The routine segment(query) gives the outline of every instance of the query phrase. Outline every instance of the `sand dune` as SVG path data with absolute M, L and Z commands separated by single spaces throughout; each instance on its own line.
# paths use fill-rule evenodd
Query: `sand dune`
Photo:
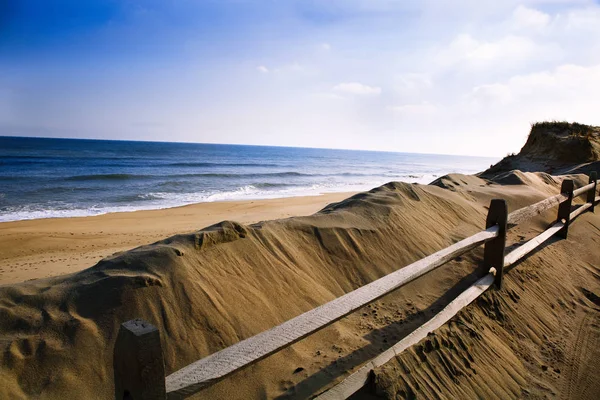
M 491 178 L 495 180 L 498 174 L 509 172 L 514 170 L 536 172 L 543 171 L 558 175 L 578 173 L 587 174 L 592 171 L 600 171 L 600 127 L 574 123 L 551 121 L 545 121 L 532 124 L 528 139 L 518 154 L 509 155 L 479 175 L 486 178 Z
M 249 223 L 292 216 L 313 214 L 328 204 L 348 197 L 352 193 L 330 193 L 325 195 L 275 199 L 204 203 L 168 209 L 107 214 L 93 217 L 43 219 L 0 223 L 0 285 L 76 272 L 89 267 L 107 256 L 180 233 L 191 232 L 232 217 L 242 223 Z
M 328 206 L 312 216 L 282 219 L 246 225 L 228 220 L 194 233 L 179 235 L 104 259 L 91 268 L 70 275 L 0 286 L 0 398 L 110 398 L 112 394 L 112 348 L 120 322 L 141 316 L 158 327 L 162 335 L 167 373 L 326 302 L 479 231 L 484 225 L 486 207 L 492 197 L 506 198 L 510 211 L 557 193 L 561 180 L 547 175 L 516 172 L 502 185 L 472 176 L 449 175 L 429 186 L 391 183 Z M 376 372 L 375 391 L 390 397 L 413 392 L 427 397 L 437 391 L 448 397 L 491 397 L 508 398 L 562 395 L 572 399 L 599 394 L 593 379 L 596 369 L 581 366 L 596 355 L 599 304 L 593 302 L 600 293 L 600 256 L 598 252 L 600 216 L 586 212 L 574 223 L 567 240 L 555 240 L 508 273 L 506 290 L 488 294 L 428 340 Z M 326 329 L 200 393 L 197 398 L 305 398 L 319 392 L 415 328 L 477 278 L 481 251 L 477 249 Z M 544 229 L 554 218 L 553 210 L 510 232 L 510 241 L 520 241 Z M 576 175 L 577 187 L 588 178 Z M 575 323 L 584 324 L 579 335 Z
M 600 270 L 599 235 L 600 219 L 597 215 L 585 214 L 570 228 L 568 241 L 554 238 L 526 260 L 508 270 L 502 292 L 491 291 L 485 294 L 474 304 L 464 310 L 448 324 L 431 334 L 427 339 L 375 371 L 373 391 L 384 398 L 429 398 L 438 396 L 442 398 L 550 398 L 595 399 L 600 393 L 600 387 L 596 372 L 600 355 Z M 509 242 L 514 246 L 544 229 L 546 222 L 553 220 L 551 215 L 528 226 L 520 226 L 510 233 Z M 548 177 L 541 174 L 518 174 L 527 180 Z

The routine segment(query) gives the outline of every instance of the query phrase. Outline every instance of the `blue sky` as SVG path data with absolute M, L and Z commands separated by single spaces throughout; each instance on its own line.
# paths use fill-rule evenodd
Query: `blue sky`
M 558 119 L 600 125 L 600 4 L 586 0 L 477 1 L 323 0 L 298 1 L 214 0 L 86 0 L 10 0 L 0 3 L 0 135 L 11 135 L 230 143 L 299 146 L 498 156 L 521 149 L 531 122 L 544 119 Z

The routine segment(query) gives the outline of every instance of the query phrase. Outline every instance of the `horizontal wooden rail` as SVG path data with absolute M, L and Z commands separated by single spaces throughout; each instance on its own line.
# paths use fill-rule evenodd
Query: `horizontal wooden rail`
M 504 263 L 504 267 L 507 267 L 513 264 L 525 256 L 545 241 L 565 227 L 564 221 L 559 221 L 537 236 L 505 256 Z M 569 214 L 569 219 L 571 220 L 578 216 L 587 210 L 592 207 L 593 203 L 585 203 Z M 595 188 L 595 181 L 572 192 L 574 197 L 585 193 L 589 190 Z M 600 199 L 599 196 L 596 200 Z
M 595 188 L 595 182 L 593 182 L 591 183 L 573 191 L 573 197 L 576 197 L 587 192 L 588 191 Z
M 530 240 L 525 244 L 519 247 L 511 252 L 505 256 L 504 263 L 504 267 L 507 267 L 515 263 L 519 260 L 524 257 L 563 228 L 565 224 L 561 221 L 556 223 L 536 237 Z
M 517 210 L 512 212 L 508 216 L 507 224 L 511 227 L 517 225 L 522 222 L 532 218 L 553 207 L 567 200 L 568 200 L 568 196 L 561 193 L 526 207 Z
M 327 326 L 358 309 L 369 304 L 468 251 L 498 236 L 498 227 L 494 226 L 458 242 L 448 247 L 368 284 L 266 331 L 249 338 L 193 363 L 166 377 L 166 390 L 168 399 L 184 398 L 223 379 L 229 375 L 258 361 L 278 351 Z
M 570 219 L 572 220 L 587 210 L 592 207 L 592 204 L 591 203 L 587 203 L 582 205 L 570 214 Z
M 532 218 L 553 207 L 569 199 L 566 194 L 561 193 L 520 209 L 514 211 L 508 215 L 507 223 L 510 227 L 514 227 L 520 223 Z M 573 197 L 576 197 L 589 191 L 595 188 L 595 181 L 573 191 Z
M 490 273 L 484 276 L 463 292 L 452 301 L 438 313 L 429 320 L 393 346 L 369 361 L 356 371 L 341 382 L 319 395 L 315 400 L 341 400 L 347 398 L 366 385 L 371 370 L 386 363 L 395 356 L 422 340 L 431 332 L 439 328 L 457 314 L 460 310 L 468 305 L 476 299 L 494 284 L 494 275 Z

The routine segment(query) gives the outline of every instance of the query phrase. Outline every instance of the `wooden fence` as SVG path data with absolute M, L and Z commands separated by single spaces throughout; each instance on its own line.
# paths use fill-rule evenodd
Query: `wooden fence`
M 508 214 L 505 200 L 495 198 L 491 201 L 486 220 L 486 229 L 435 253 L 266 331 L 249 338 L 199 360 L 165 377 L 164 364 L 159 332 L 152 324 L 139 319 L 122 323 L 115 343 L 113 360 L 115 396 L 117 400 L 183 399 L 272 354 L 322 329 L 340 319 L 443 265 L 460 255 L 484 243 L 484 268 L 491 271 L 454 300 L 434 317 L 395 345 L 365 365 L 345 380 L 319 396 L 320 399 L 344 399 L 364 385 L 371 369 L 384 363 L 396 354 L 425 337 L 428 333 L 440 326 L 491 286 L 502 288 L 503 270 L 524 257 L 554 234 L 566 239 L 571 220 L 587 210 L 594 211 L 594 204 L 600 200 L 596 195 L 597 172 L 591 172 L 588 184 L 574 191 L 573 180 L 564 180 L 559 194 Z M 557 221 L 545 231 L 505 256 L 507 230 L 557 205 L 558 209 Z M 586 202 L 571 213 L 573 199 L 586 193 Z

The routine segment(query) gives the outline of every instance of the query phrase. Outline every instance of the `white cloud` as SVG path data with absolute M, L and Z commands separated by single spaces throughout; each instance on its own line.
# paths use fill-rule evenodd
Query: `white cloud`
M 476 106 L 483 104 L 505 104 L 511 101 L 512 97 L 511 90 L 506 85 L 497 83 L 495 84 L 486 84 L 477 86 L 473 88 L 469 96 Z
M 279 70 L 286 70 L 292 72 L 302 72 L 306 71 L 306 68 L 302 65 L 296 62 L 293 63 L 282 68 Z
M 542 101 L 545 97 L 550 102 L 562 101 L 567 98 L 579 98 L 579 101 L 590 101 L 599 102 L 588 97 L 598 98 L 597 94 L 600 90 L 600 65 L 592 66 L 583 66 L 568 64 L 557 67 L 550 71 L 544 71 L 522 75 L 518 75 L 511 78 L 506 82 L 486 86 L 494 87 L 496 93 L 503 92 L 502 96 L 509 94 L 511 98 L 517 101 L 529 98 L 537 98 Z M 547 98 L 548 94 L 553 97 Z
M 542 29 L 548 26 L 551 20 L 551 16 L 547 14 L 538 10 L 521 5 L 519 5 L 513 12 L 513 24 L 516 29 Z
M 428 115 L 432 114 L 438 110 L 436 106 L 427 102 L 423 102 L 419 104 L 408 104 L 396 106 L 390 106 L 386 109 L 397 114 L 405 116 L 421 116 Z
M 406 90 L 410 91 L 419 90 L 425 88 L 429 88 L 433 87 L 433 81 L 430 75 L 423 73 L 408 73 L 404 74 L 398 75 L 394 77 L 397 87 L 399 91 Z
M 568 97 L 573 98 L 578 98 L 580 102 L 598 103 L 600 101 L 598 95 L 600 91 L 600 65 L 590 66 L 581 66 L 569 64 L 557 67 L 554 71 L 530 74 L 511 78 L 508 84 L 512 91 L 521 96 L 528 96 L 532 95 L 545 97 L 550 92 L 555 96 L 552 100 L 560 100 Z
M 569 11 L 566 15 L 564 26 L 568 30 L 593 31 L 600 32 L 600 7 L 590 7 L 588 8 L 578 9 Z M 558 16 L 562 18 L 562 15 Z
M 280 65 L 269 70 L 269 72 L 276 74 L 285 74 L 289 75 L 296 74 L 313 74 L 315 71 L 311 68 L 305 65 L 303 65 L 297 62 L 292 62 L 294 63 Z
M 322 92 L 318 92 L 320 93 L 315 93 L 313 96 L 317 98 L 327 99 L 332 100 L 347 100 L 347 98 L 343 96 L 334 93 Z
M 319 46 L 320 49 L 326 51 L 332 50 L 331 49 L 331 45 L 328 43 L 321 43 Z
M 379 95 L 382 91 L 380 87 L 369 86 L 356 82 L 349 82 L 345 83 L 341 83 L 332 88 L 336 91 L 350 94 L 361 95 Z
M 520 63 L 526 60 L 540 55 L 544 52 L 549 52 L 550 49 L 544 49 L 537 45 L 533 40 L 528 37 L 509 35 L 495 41 L 481 41 L 477 40 L 468 34 L 459 34 L 438 56 L 438 61 L 443 65 L 449 67 L 461 63 L 473 66 L 486 66 L 493 62 L 500 61 L 504 64 L 511 64 Z
M 262 73 L 268 73 L 269 71 L 270 70 L 266 67 L 262 65 L 257 67 L 257 70 Z
M 486 115 L 489 120 L 498 120 L 501 125 L 518 124 L 523 125 L 529 122 L 544 120 L 567 120 L 593 124 L 599 122 L 595 116 L 600 106 L 600 98 L 597 94 L 600 90 L 600 65 L 590 66 L 583 66 L 569 64 L 558 67 L 552 70 L 514 76 L 503 82 L 477 86 L 466 96 L 462 111 L 470 112 L 474 115 Z
M 566 64 L 550 70 L 518 75 L 499 82 L 477 86 L 456 105 L 447 105 L 447 115 L 453 116 L 446 121 L 442 118 L 436 118 L 440 124 L 452 126 L 453 135 L 457 137 L 470 138 L 464 145 L 491 149 L 485 140 L 495 142 L 493 150 L 499 154 L 516 151 L 522 146 L 525 140 L 529 124 L 536 121 L 547 120 L 564 120 L 596 125 L 600 124 L 597 112 L 600 107 L 600 98 L 597 94 L 600 90 L 600 64 L 589 66 Z

